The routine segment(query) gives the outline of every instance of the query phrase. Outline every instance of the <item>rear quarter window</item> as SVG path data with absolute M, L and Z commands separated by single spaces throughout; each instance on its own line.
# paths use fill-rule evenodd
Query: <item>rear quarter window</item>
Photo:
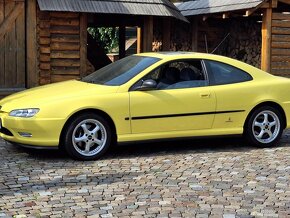
M 230 65 L 220 62 L 206 60 L 206 65 L 210 74 L 210 79 L 211 85 L 217 85 L 230 84 L 243 82 L 250 81 L 253 79 L 251 75 L 244 71 L 240 69 Z

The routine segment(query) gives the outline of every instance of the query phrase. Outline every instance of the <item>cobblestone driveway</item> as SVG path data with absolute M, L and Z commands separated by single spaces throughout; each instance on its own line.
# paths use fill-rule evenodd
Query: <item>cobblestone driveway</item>
M 268 149 L 258 149 L 249 147 L 239 139 L 227 139 L 180 141 L 167 143 L 139 144 L 119 147 L 99 161 L 87 162 L 74 161 L 56 151 L 32 151 L 6 144 L 0 140 L 0 216 L 31 217 L 121 217 L 221 217 L 229 218 L 234 217 L 290 217 L 290 134 L 286 133 L 279 147 Z

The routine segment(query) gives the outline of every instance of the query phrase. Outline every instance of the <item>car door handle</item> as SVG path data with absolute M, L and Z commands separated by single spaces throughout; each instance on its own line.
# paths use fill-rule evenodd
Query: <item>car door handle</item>
M 201 96 L 199 97 L 204 98 L 210 98 L 211 94 L 209 93 L 203 93 L 199 95 Z

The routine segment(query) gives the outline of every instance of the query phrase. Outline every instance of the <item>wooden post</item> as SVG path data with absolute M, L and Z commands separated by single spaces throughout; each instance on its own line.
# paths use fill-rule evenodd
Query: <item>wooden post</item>
M 5 56 L 5 50 L 4 52 L 2 48 L 1 50 L 0 55 L 0 84 L 1 86 L 4 85 L 5 81 L 4 76 L 5 78 L 5 62 L 4 64 Z M 5 16 L 4 11 L 5 13 L 4 2 L 5 1 L 0 1 L 0 24 L 1 26 L 4 20 Z M 5 47 L 4 40 L 5 39 L 0 40 L 0 47 L 3 48 Z M 0 94 L 0 100 L 1 98 L 1 92 Z
M 145 16 L 144 19 L 144 25 L 142 33 L 143 33 L 143 52 L 150 52 L 152 51 L 153 33 L 153 17 L 151 16 Z
M 81 77 L 87 75 L 87 14 L 83 13 L 81 13 L 80 16 L 80 75 Z
M 270 72 L 271 70 L 271 40 L 272 30 L 271 32 L 272 26 L 272 8 L 268 8 L 266 9 L 265 9 L 263 14 L 262 33 L 262 42 L 261 61 L 261 69 L 267 72 Z
M 191 18 L 193 19 L 191 23 L 192 40 L 191 51 L 197 52 L 198 50 L 198 22 L 197 18 Z
M 126 55 L 126 47 L 125 49 L 126 43 L 126 27 L 123 25 L 122 24 L 119 28 L 119 59 L 121 59 L 125 57 Z
M 169 51 L 170 49 L 171 32 L 171 22 L 169 18 L 163 18 L 163 28 L 162 35 L 163 33 L 162 38 L 162 50 L 165 51 Z
M 137 54 L 142 52 L 142 31 L 141 27 L 137 27 Z
M 27 87 L 30 88 L 39 85 L 39 72 L 38 67 L 37 46 L 37 26 L 36 19 L 37 21 L 36 4 L 36 0 L 27 0 L 26 3 L 26 12 L 27 10 L 26 17 L 26 45 L 27 49 L 26 62 L 27 83 Z

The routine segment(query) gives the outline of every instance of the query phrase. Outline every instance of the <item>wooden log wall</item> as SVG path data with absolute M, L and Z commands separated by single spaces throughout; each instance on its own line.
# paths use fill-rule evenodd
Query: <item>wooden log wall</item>
M 81 50 L 86 54 L 86 49 L 81 49 L 81 36 L 87 34 L 81 34 L 81 26 L 80 28 L 81 17 L 80 13 L 60 12 L 44 12 L 38 10 L 38 32 L 39 54 L 39 81 L 40 85 L 63 81 L 71 79 L 75 79 L 80 77 L 82 73 L 81 62 L 85 59 L 81 57 Z M 86 47 L 86 42 L 84 42 Z
M 272 29 L 271 52 L 271 73 L 277 75 L 288 77 L 290 77 L 290 14 L 274 13 L 272 15 Z

